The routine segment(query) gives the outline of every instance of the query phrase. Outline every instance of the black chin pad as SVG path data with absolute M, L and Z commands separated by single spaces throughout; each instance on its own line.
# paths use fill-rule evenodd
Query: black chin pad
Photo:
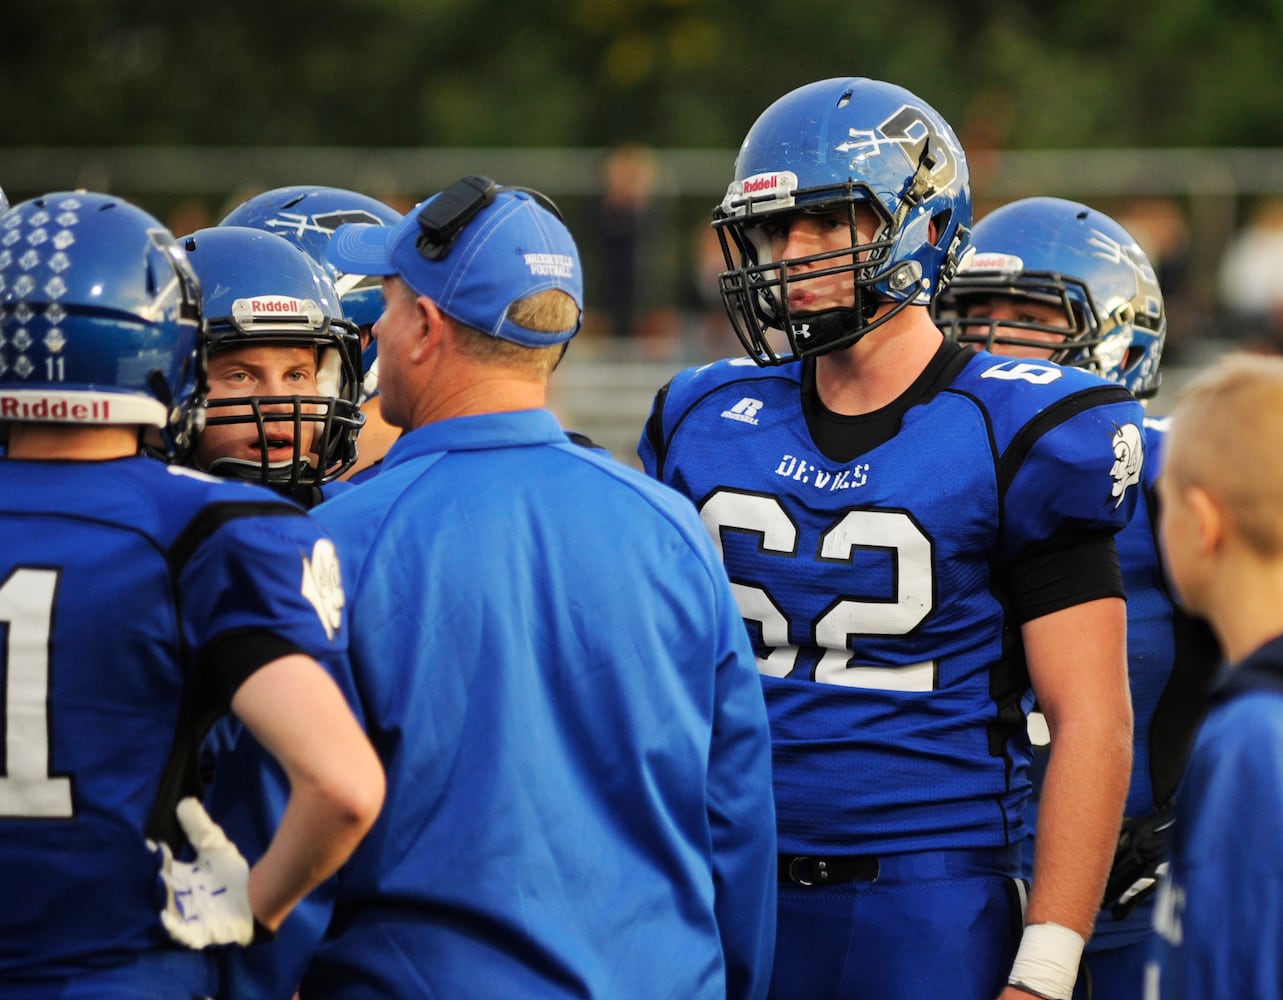
M 855 308 L 840 308 L 826 311 L 809 316 L 793 317 L 792 324 L 797 351 L 809 355 L 823 354 L 848 346 L 858 338 L 866 326 L 866 321 Z

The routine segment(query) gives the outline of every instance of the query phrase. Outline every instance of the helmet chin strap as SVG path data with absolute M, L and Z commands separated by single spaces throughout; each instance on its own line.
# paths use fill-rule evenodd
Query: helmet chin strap
M 797 346 L 807 348 L 807 353 L 811 355 L 829 353 L 852 344 L 862 336 L 867 327 L 867 317 L 861 315 L 862 311 L 850 307 L 828 310 L 794 320 L 792 325 Z
M 911 299 L 898 300 L 875 324 L 871 322 L 877 311 L 885 301 L 870 295 L 863 299 L 859 309 L 850 307 L 831 309 L 791 320 L 795 341 L 805 341 L 796 345 L 809 347 L 807 353 L 813 356 L 830 353 L 852 346 L 868 333 L 880 326 L 909 305 Z M 801 329 L 804 325 L 807 332 L 805 338 L 801 334 Z

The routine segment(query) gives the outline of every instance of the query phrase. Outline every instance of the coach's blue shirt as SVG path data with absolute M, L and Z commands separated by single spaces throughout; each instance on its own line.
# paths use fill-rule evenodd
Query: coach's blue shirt
M 352 664 L 372 739 L 387 770 L 388 794 L 381 817 L 342 874 L 334 924 L 303 984 L 308 997 L 483 997 L 736 998 L 765 996 L 773 950 L 776 864 L 767 720 L 753 655 L 718 556 L 689 501 L 601 453 L 571 443 L 548 410 L 454 418 L 406 433 L 391 448 L 378 475 L 313 511 L 339 548 L 353 625 Z

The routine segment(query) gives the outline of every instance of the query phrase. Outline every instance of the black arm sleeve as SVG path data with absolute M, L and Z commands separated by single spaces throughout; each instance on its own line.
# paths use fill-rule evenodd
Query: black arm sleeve
M 248 630 L 222 635 L 208 648 L 199 669 L 216 711 L 220 714 L 229 710 L 232 697 L 246 679 L 263 666 L 281 657 L 297 653 L 310 654 L 295 644 L 270 633 Z
M 1046 543 L 1029 548 L 1008 566 L 1007 583 L 1011 606 L 1016 619 L 1021 624 L 1065 608 L 1103 598 L 1125 596 L 1121 570 L 1113 536 L 1109 534 L 1061 534 Z
M 154 841 L 168 843 L 175 853 L 180 851 L 184 838 L 176 816 L 177 803 L 186 796 L 202 797 L 203 789 L 200 767 L 200 749 L 207 733 L 216 720 L 229 711 L 232 698 L 242 683 L 257 670 L 282 656 L 304 651 L 295 644 L 256 629 L 227 633 L 210 645 L 194 675 L 189 677 L 184 687 L 176 728 L 158 792 L 145 828 L 147 836 Z

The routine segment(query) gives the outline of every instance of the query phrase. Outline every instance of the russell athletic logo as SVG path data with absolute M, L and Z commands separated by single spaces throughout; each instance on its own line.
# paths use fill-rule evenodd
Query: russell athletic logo
M 745 397 L 729 409 L 722 412 L 721 417 L 754 425 L 758 425 L 757 414 L 764 404 L 761 400 Z

